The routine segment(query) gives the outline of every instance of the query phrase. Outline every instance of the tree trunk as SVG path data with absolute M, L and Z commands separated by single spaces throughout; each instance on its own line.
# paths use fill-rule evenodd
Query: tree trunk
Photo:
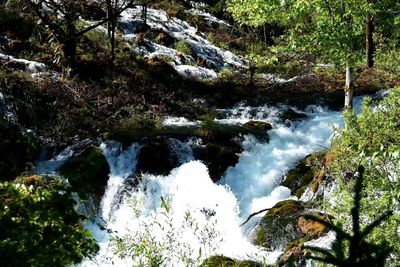
M 373 36 L 374 28 L 373 18 L 369 15 L 367 15 L 366 20 L 366 26 L 365 30 L 366 38 L 366 59 L 368 68 L 372 68 L 374 65 L 374 60 L 373 56 L 374 50 Z
M 114 16 L 112 19 L 112 23 L 111 40 L 111 60 L 114 61 L 115 57 L 115 35 L 117 20 L 118 19 Z
M 70 38 L 64 42 L 62 46 L 62 51 L 64 55 L 65 60 L 65 64 L 69 67 L 74 71 L 76 67 L 76 62 L 77 44 L 77 40 L 74 38 Z
M 142 17 L 144 25 L 147 25 L 147 1 L 144 1 L 143 5 L 142 3 Z
M 344 103 L 345 108 L 352 108 L 353 106 L 353 89 L 354 91 L 353 84 L 353 68 L 352 68 L 348 66 L 346 68 L 346 79 L 344 91 L 345 91 L 345 105 Z
M 111 0 L 107 0 L 106 2 L 107 6 L 107 14 L 106 12 L 107 18 L 107 34 L 110 39 L 111 37 L 112 27 L 112 23 L 111 21 L 113 17 L 113 11 L 112 4 Z

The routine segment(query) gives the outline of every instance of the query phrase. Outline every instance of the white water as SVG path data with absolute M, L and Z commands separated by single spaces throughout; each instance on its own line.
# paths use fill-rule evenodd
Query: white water
M 246 138 L 246 148 L 236 166 L 228 168 L 226 174 L 217 185 L 211 182 L 206 165 L 194 160 L 189 147 L 197 141 L 193 140 L 188 142 L 170 141 L 170 146 L 181 155 L 180 162 L 184 164 L 175 169 L 167 176 L 142 175 L 140 183 L 136 186 L 129 186 L 130 175 L 134 172 L 139 145 L 135 144 L 123 152 L 120 146 L 113 144 L 101 147 L 111 166 L 110 180 L 101 205 L 101 219 L 87 225 L 100 243 L 101 252 L 95 259 L 84 262 L 81 266 L 131 266 L 135 264 L 146 263 L 147 259 L 143 251 L 133 259 L 129 257 L 124 259 L 118 257 L 109 241 L 109 232 L 99 229 L 98 224 L 104 225 L 113 235 L 134 243 L 133 248 L 140 248 L 141 244 L 146 244 L 146 248 L 153 253 L 151 257 L 162 256 L 164 260 L 161 266 L 197 266 L 208 256 L 221 254 L 239 259 L 255 259 L 272 264 L 282 252 L 267 252 L 251 244 L 249 237 L 262 215 L 251 219 L 243 228 L 239 227 L 250 213 L 272 206 L 280 200 L 294 198 L 288 189 L 279 185 L 285 173 L 300 159 L 312 152 L 329 146 L 334 126 L 342 125 L 341 113 L 328 111 L 322 108 L 314 106 L 305 111 L 309 118 L 301 122 L 296 122 L 289 126 L 279 124 L 272 114 L 275 108 L 259 107 L 254 117 L 274 122 L 275 128 L 269 132 L 270 143 L 261 143 L 250 137 Z M 245 123 L 244 117 L 255 118 L 242 111 L 247 109 L 241 106 L 241 113 L 232 109 L 230 121 L 237 124 L 236 118 Z
M 36 171 L 41 174 L 54 174 L 74 153 L 73 149 L 71 147 L 67 147 L 57 155 L 55 157 L 48 160 L 39 160 L 36 164 Z
M 6 100 L 8 99 L 2 94 L 4 93 L 0 92 L 0 117 L 8 121 L 13 123 L 17 123 L 17 117 L 14 111 L 14 109 L 13 104 Z
M 32 61 L 24 59 L 19 59 L 14 57 L 10 55 L 5 55 L 7 54 L 0 53 L 0 59 L 6 60 L 19 63 L 26 65 L 28 71 L 32 73 L 36 73 L 44 71 L 46 69 L 46 65 L 42 63 L 34 61 Z
M 166 12 L 162 10 L 158 10 L 149 8 L 147 12 L 147 24 L 154 30 L 160 30 L 174 38 L 176 42 L 180 41 L 185 43 L 190 46 L 193 53 L 196 57 L 200 57 L 208 62 L 208 66 L 204 67 L 196 66 L 196 59 L 189 55 L 184 55 L 178 51 L 173 47 L 168 47 L 164 45 L 158 44 L 146 38 L 145 39 L 146 46 L 134 46 L 133 50 L 142 56 L 150 58 L 160 55 L 165 56 L 171 59 L 171 65 L 176 69 L 178 73 L 187 78 L 194 78 L 204 80 L 216 79 L 218 76 L 217 72 L 223 68 L 246 68 L 246 60 L 238 56 L 227 50 L 217 47 L 210 42 L 203 33 L 199 32 L 197 28 L 182 20 L 175 18 L 169 18 Z M 136 7 L 126 10 L 121 14 L 120 23 L 124 31 L 126 40 L 133 40 L 136 36 L 137 27 L 141 21 L 140 15 L 141 13 L 141 7 Z M 207 21 L 227 26 L 227 23 L 205 12 L 195 9 L 191 9 L 189 13 L 196 14 L 200 16 Z

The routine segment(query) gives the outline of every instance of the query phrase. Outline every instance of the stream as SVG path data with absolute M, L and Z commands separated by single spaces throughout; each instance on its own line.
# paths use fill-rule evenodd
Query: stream
M 125 266 L 148 265 L 148 258 L 161 259 L 161 266 L 198 266 L 207 258 L 213 255 L 222 255 L 238 259 L 248 259 L 273 264 L 283 252 L 284 247 L 271 252 L 251 244 L 251 238 L 257 225 L 263 214 L 254 217 L 242 227 L 240 226 L 251 213 L 270 207 L 284 199 L 298 199 L 291 194 L 289 189 L 280 185 L 285 174 L 300 160 L 309 154 L 329 147 L 334 127 L 343 127 L 341 112 L 331 111 L 324 107 L 313 105 L 298 111 L 307 114 L 307 119 L 291 122 L 281 122 L 278 117 L 288 106 L 272 106 L 250 107 L 239 105 L 231 109 L 217 110 L 224 116 L 215 123 L 240 125 L 250 120 L 258 120 L 270 123 L 274 128 L 268 132 L 270 138 L 269 142 L 262 142 L 250 135 L 244 137 L 242 141 L 243 151 L 236 166 L 228 168 L 224 175 L 218 183 L 213 183 L 204 164 L 194 159 L 192 147 L 201 145 L 201 141 L 192 138 L 184 142 L 173 139 L 169 139 L 170 145 L 178 156 L 181 165 L 173 170 L 166 176 L 136 173 L 137 157 L 141 147 L 137 142 L 124 149 L 121 144 L 115 141 L 103 142 L 100 147 L 110 166 L 109 180 L 96 217 L 86 222 L 85 227 L 91 231 L 100 245 L 100 253 L 94 258 L 85 261 L 78 266 Z M 53 160 L 45 162 L 41 162 L 38 166 L 41 172 L 53 171 L 68 158 L 71 153 L 68 148 Z M 111 237 L 115 240 L 130 241 L 131 247 L 117 255 Z M 193 122 L 180 118 L 176 120 L 168 119 L 173 123 L 193 125 Z M 355 101 L 356 111 L 360 106 L 362 97 L 357 97 Z M 123 257 L 128 254 L 135 257 Z

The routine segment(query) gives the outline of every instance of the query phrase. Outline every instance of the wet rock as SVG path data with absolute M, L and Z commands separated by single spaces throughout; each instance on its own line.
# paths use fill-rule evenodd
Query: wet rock
M 0 181 L 14 179 L 18 175 L 25 171 L 30 169 L 31 167 L 37 151 L 38 145 L 37 141 L 33 135 L 21 129 L 18 125 L 10 123 L 2 118 L 0 118 Z
M 261 121 L 253 121 L 253 120 L 244 124 L 244 127 L 246 127 L 250 129 L 256 130 L 267 131 L 272 129 L 273 127 L 272 128 L 271 124 Z
M 60 174 L 68 179 L 73 191 L 76 191 L 81 197 L 86 198 L 88 193 L 98 204 L 103 195 L 107 184 L 110 169 L 106 159 L 99 148 L 94 146 L 89 146 L 80 153 L 69 159 L 60 169 Z
M 319 238 L 321 235 L 327 232 L 327 228 L 321 223 L 313 220 L 307 219 L 303 216 L 301 216 L 298 220 L 298 226 L 301 232 L 306 236 L 308 240 L 313 239 Z M 327 222 L 330 219 L 327 214 L 317 213 L 312 213 L 310 214 L 322 220 Z
M 247 261 L 241 261 L 224 256 L 220 255 L 221 256 L 213 256 L 205 260 L 200 266 L 201 267 L 221 267 L 219 266 L 228 267 L 260 267 L 264 265 L 254 261 L 245 260 Z
M 194 152 L 196 160 L 197 158 L 204 162 L 207 166 L 209 170 L 210 177 L 214 182 L 219 180 L 224 174 L 227 168 L 231 166 L 235 166 L 239 159 L 238 153 L 242 152 L 241 151 L 241 147 L 236 144 L 232 143 L 231 147 L 226 145 L 224 146 L 213 143 L 209 143 L 203 148 L 197 148 Z
M 307 118 L 307 115 L 302 113 L 297 112 L 292 109 L 288 109 L 281 115 L 281 119 L 284 121 L 292 121 L 301 120 Z
M 139 153 L 138 157 L 138 161 L 137 170 L 140 172 L 149 173 L 159 175 L 167 175 L 174 168 L 178 166 L 178 159 L 174 153 L 172 153 L 170 146 L 165 139 L 153 139 L 144 144 Z
M 161 31 L 156 37 L 155 39 L 156 43 L 168 46 L 170 46 L 175 43 L 175 38 L 173 37 L 169 34 L 165 32 Z
M 276 249 L 284 247 L 289 243 L 304 236 L 298 226 L 298 220 L 304 211 L 304 207 L 301 202 L 293 200 L 286 200 L 278 203 L 272 208 L 267 213 L 262 219 L 258 227 L 255 238 L 253 241 L 255 245 L 262 246 L 271 249 Z
M 281 185 L 287 187 L 291 190 L 292 194 L 299 198 L 304 193 L 308 186 L 316 186 L 325 179 L 325 170 L 326 166 L 325 162 L 329 162 L 331 160 L 329 156 L 327 159 L 326 151 L 320 151 L 307 156 L 302 160 L 298 162 L 296 166 L 288 172 Z
M 303 216 L 300 216 L 298 220 L 298 226 L 300 230 L 303 235 L 303 237 L 292 242 L 288 244 L 286 248 L 284 253 L 277 263 L 277 266 L 306 266 L 306 257 L 310 252 L 304 250 L 304 243 L 309 240 L 316 239 L 320 237 L 327 232 L 328 229 L 322 224 L 313 220 L 307 219 Z M 324 221 L 327 221 L 331 219 L 328 215 L 312 211 L 314 212 L 308 212 L 309 215 L 312 215 Z
M 277 263 L 277 266 L 290 266 L 303 267 L 307 266 L 306 264 L 306 260 L 305 256 L 308 254 L 304 250 L 304 243 L 300 240 L 297 241 L 292 243 L 288 245 L 285 252 L 282 256 Z
M 203 67 L 207 67 L 207 59 L 203 57 L 199 56 L 196 58 L 196 62 L 197 66 Z
M 291 190 L 292 194 L 297 195 L 295 196 L 300 197 L 307 187 L 310 184 L 314 177 L 314 171 L 308 163 L 307 160 L 308 156 L 307 157 L 298 163 L 293 169 L 288 172 L 284 180 L 281 185 L 287 187 Z

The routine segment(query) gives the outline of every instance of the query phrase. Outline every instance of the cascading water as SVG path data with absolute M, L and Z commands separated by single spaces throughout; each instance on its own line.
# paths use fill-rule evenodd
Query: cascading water
M 280 200 L 291 198 L 290 190 L 279 185 L 284 175 L 298 160 L 315 151 L 329 146 L 334 126 L 338 127 L 343 125 L 340 112 L 332 112 L 317 106 L 311 106 L 304 111 L 308 118 L 288 125 L 280 123 L 277 118 L 282 109 L 264 107 L 256 109 L 241 106 L 228 112 L 230 117 L 220 122 L 237 124 L 253 118 L 271 122 L 275 128 L 269 132 L 270 143 L 260 143 L 255 138 L 247 137 L 244 142 L 245 148 L 237 165 L 228 169 L 225 175 L 217 185 L 211 181 L 207 168 L 203 163 L 194 160 L 190 149 L 193 139 L 187 143 L 170 140 L 169 144 L 180 156 L 181 166 L 175 169 L 167 176 L 159 176 L 142 174 L 140 181 L 135 187 L 127 187 L 126 182 L 135 169 L 139 146 L 134 144 L 124 152 L 115 142 L 100 146 L 111 167 L 110 179 L 101 206 L 100 216 L 108 232 L 99 228 L 99 220 L 95 223 L 88 223 L 87 227 L 93 232 L 100 243 L 102 249 L 96 259 L 84 262 L 81 266 L 130 266 L 138 264 L 148 264 L 150 259 L 158 259 L 161 266 L 197 266 L 206 258 L 212 255 L 223 255 L 240 259 L 255 259 L 272 264 L 282 252 L 268 252 L 252 245 L 248 237 L 262 215 L 254 218 L 242 229 L 240 225 L 250 213 L 272 206 Z M 109 231 L 119 241 L 132 246 L 125 250 L 114 251 L 113 242 L 109 242 Z M 356 98 L 357 107 L 361 98 Z
M 110 225 L 115 219 L 115 213 L 121 204 L 121 199 L 124 188 L 124 184 L 128 179 L 136 170 L 137 160 L 136 162 L 137 155 L 140 149 L 140 145 L 135 143 L 133 144 L 124 151 L 121 143 L 110 141 L 100 145 L 103 155 L 105 156 L 110 167 L 110 173 L 109 178 L 105 192 L 100 204 L 99 214 L 95 219 L 86 223 L 86 228 L 91 231 L 98 242 L 100 247 L 100 251 L 96 259 L 82 263 L 82 266 L 93 265 L 97 265 L 104 266 L 105 260 L 112 260 L 113 255 L 111 251 L 109 251 L 109 231 L 113 230 Z M 127 265 L 129 262 L 121 262 L 122 265 Z

